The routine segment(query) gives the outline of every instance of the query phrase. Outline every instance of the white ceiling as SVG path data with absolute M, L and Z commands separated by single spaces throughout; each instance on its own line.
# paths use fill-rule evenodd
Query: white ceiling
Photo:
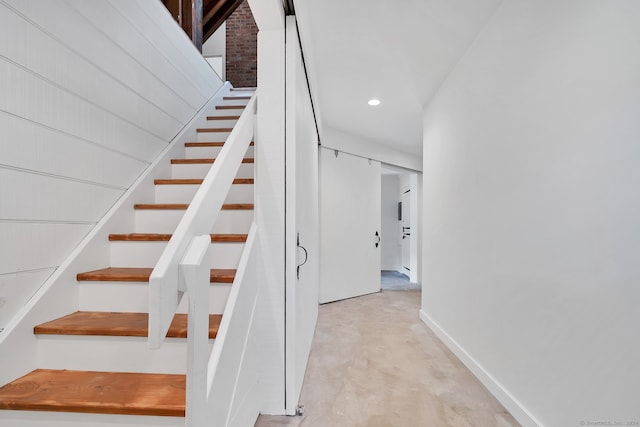
M 321 137 L 325 128 L 332 128 L 380 144 L 389 145 L 400 151 L 422 156 L 422 111 L 443 81 L 467 50 L 502 0 L 405 0 L 401 1 L 375 0 L 319 0 L 315 1 L 296 1 L 295 7 L 314 100 L 319 118 Z M 383 102 L 377 107 L 367 106 L 367 100 L 377 98 Z

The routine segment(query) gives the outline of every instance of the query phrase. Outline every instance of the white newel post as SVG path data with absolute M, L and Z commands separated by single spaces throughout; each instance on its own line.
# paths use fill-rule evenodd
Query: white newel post
M 209 332 L 209 286 L 210 266 L 205 261 L 205 257 L 211 245 L 211 235 L 201 235 L 193 238 L 180 265 L 181 278 L 185 285 L 188 298 L 188 336 L 186 394 L 186 427 L 200 427 L 206 425 L 207 385 L 207 367 L 209 356 L 208 346 Z

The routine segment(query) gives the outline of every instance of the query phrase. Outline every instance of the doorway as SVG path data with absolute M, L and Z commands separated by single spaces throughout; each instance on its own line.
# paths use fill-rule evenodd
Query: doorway
M 420 267 L 419 262 L 419 248 L 418 241 L 420 218 L 419 214 L 420 190 L 418 183 L 420 174 L 386 164 L 382 166 L 381 205 L 382 240 L 381 245 L 381 289 L 397 289 L 401 288 L 412 289 L 419 288 Z

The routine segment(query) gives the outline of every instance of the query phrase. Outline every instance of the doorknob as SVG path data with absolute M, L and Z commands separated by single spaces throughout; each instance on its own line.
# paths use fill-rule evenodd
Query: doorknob
M 375 243 L 375 244 L 376 249 L 379 245 L 381 241 L 381 238 L 378 231 L 375 232 L 375 238 L 376 236 L 377 240 Z
M 300 267 L 307 263 L 308 257 L 308 253 L 305 247 L 304 247 L 300 245 L 300 237 L 298 232 L 297 234 L 297 239 L 296 246 L 304 251 L 305 257 L 304 261 L 300 264 L 297 265 L 296 270 L 297 279 L 299 280 L 300 276 Z

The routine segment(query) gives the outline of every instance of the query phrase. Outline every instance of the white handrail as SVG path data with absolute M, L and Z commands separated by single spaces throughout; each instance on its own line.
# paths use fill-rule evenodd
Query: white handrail
M 209 235 L 221 209 L 244 156 L 254 135 L 256 102 L 257 92 L 251 98 L 212 166 L 177 227 L 149 278 L 149 334 L 148 339 L 150 348 L 158 348 L 164 339 L 186 287 L 179 265 L 194 237 L 198 236 Z

